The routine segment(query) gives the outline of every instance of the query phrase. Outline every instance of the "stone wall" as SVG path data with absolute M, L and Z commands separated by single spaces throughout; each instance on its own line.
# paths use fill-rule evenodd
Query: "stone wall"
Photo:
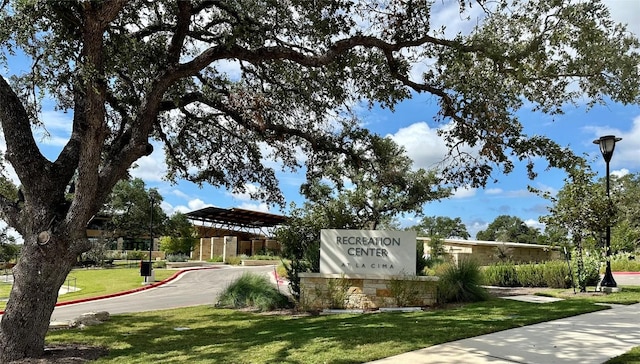
M 300 301 L 305 309 L 322 309 L 331 308 L 371 310 L 386 307 L 396 307 L 429 306 L 434 304 L 436 300 L 437 277 L 427 276 L 400 276 L 378 277 L 359 275 L 327 274 L 312 273 L 300 273 L 301 294 Z
M 227 246 L 226 256 L 246 255 L 250 256 L 262 253 L 265 249 L 277 256 L 281 251 L 281 245 L 277 240 L 265 239 L 241 240 L 235 235 L 232 236 L 227 236 L 227 239 L 233 239 L 232 245 L 235 244 L 235 248 Z M 216 256 L 223 256 L 225 253 L 225 237 L 202 237 L 191 254 L 191 259 L 198 260 L 205 260 L 212 259 Z M 230 248 L 235 249 L 234 252 L 229 251 Z

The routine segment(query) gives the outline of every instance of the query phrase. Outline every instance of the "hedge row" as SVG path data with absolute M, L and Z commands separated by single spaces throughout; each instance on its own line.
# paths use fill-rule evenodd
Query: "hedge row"
M 512 262 L 504 262 L 485 267 L 483 271 L 484 281 L 484 285 L 507 287 L 539 287 L 562 288 L 567 288 L 571 287 L 571 280 L 569 267 L 565 261 L 550 261 L 545 263 L 533 264 L 521 264 L 517 265 Z

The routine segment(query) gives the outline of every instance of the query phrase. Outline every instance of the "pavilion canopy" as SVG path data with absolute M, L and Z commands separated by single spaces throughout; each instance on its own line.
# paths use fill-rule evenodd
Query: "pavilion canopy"
M 207 207 L 202 209 L 193 211 L 185 214 L 189 219 L 211 224 L 216 225 L 231 226 L 243 228 L 268 228 L 283 224 L 289 219 L 285 216 L 237 208 L 226 209 L 214 207 Z

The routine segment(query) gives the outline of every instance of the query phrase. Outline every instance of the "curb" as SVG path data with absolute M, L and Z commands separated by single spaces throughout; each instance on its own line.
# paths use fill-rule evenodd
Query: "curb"
M 612 274 L 617 275 L 640 275 L 640 272 L 612 272 Z
M 91 297 L 74 300 L 67 301 L 56 303 L 55 307 L 70 305 L 74 304 L 87 302 L 109 298 L 117 297 L 126 295 L 154 288 L 172 281 L 184 273 L 197 270 L 216 269 L 220 269 L 220 267 L 201 267 L 197 268 L 193 268 L 180 270 L 175 273 L 171 276 L 159 282 L 154 283 L 146 286 L 133 289 L 100 296 Z M 4 314 L 5 310 L 0 310 L 0 315 Z

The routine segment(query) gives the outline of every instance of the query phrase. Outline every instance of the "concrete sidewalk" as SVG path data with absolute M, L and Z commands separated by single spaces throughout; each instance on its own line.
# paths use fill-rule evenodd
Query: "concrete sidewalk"
M 626 352 L 632 348 L 640 345 L 640 303 L 631 306 L 612 305 L 611 309 L 494 333 L 434 346 L 371 362 L 377 364 L 418 364 L 422 363 L 437 364 L 464 363 L 481 364 L 485 363 L 498 364 L 507 363 L 548 364 L 557 363 L 576 364 L 602 363 Z

